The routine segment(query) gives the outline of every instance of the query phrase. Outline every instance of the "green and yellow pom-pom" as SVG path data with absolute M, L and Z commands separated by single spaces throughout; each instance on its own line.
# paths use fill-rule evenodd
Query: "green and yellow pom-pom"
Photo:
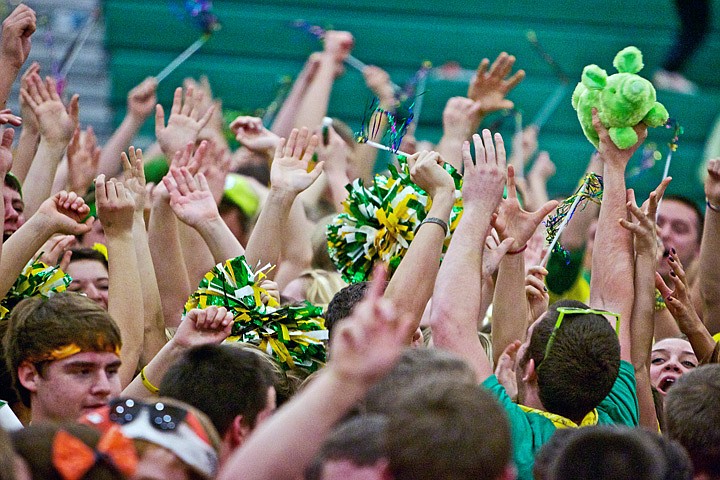
M 365 187 L 359 178 L 346 187 L 350 193 L 343 204 L 344 212 L 336 216 L 327 228 L 329 255 L 346 282 L 355 283 L 366 280 L 377 260 L 389 264 L 391 273 L 396 269 L 413 239 L 418 226 L 426 217 L 432 203 L 428 194 L 411 181 L 407 160 L 403 157 L 398 157 L 400 169 L 390 166 L 390 177 L 377 173 L 371 186 Z M 445 168 L 455 181 L 456 197 L 449 223 L 449 233 L 445 244 L 446 248 L 462 214 L 462 203 L 460 192 L 463 178 L 451 165 L 445 164 Z
M 46 299 L 57 293 L 65 291 L 72 279 L 57 266 L 51 267 L 38 260 L 29 262 L 17 279 L 5 297 L 0 302 L 0 319 L 4 319 L 17 304 L 24 299 L 35 296 L 41 296 Z
M 185 306 L 185 313 L 194 308 L 204 309 L 212 305 L 226 308 L 233 313 L 234 319 L 231 335 L 226 341 L 238 341 L 252 344 L 275 357 L 286 369 L 299 368 L 312 372 L 324 365 L 326 358 L 326 347 L 324 342 L 329 338 L 322 316 L 322 309 L 308 303 L 301 306 L 280 307 L 278 303 L 260 284 L 266 277 L 265 272 L 269 266 L 255 272 L 247 263 L 243 255 L 217 265 L 203 277 L 198 288 L 190 297 Z M 267 305 L 262 302 L 261 296 L 266 296 L 268 300 Z

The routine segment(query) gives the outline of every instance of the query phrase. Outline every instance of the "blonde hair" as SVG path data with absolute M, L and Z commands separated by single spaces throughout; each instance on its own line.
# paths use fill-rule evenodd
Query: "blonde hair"
M 305 286 L 305 299 L 314 305 L 321 306 L 324 311 L 336 293 L 347 286 L 347 284 L 338 272 L 334 272 L 318 269 L 310 269 L 302 272 L 298 278 L 302 281 Z

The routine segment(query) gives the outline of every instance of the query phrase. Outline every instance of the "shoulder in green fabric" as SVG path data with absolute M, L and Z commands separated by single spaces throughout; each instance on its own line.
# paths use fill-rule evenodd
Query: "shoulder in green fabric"
M 572 106 L 576 111 L 585 136 L 597 148 L 599 144 L 599 137 L 592 124 L 592 109 L 597 108 L 599 117 L 604 126 L 609 129 L 609 135 L 618 148 L 625 149 L 635 144 L 638 139 L 633 127 L 643 121 L 648 127 L 657 127 L 666 123 L 669 116 L 667 111 L 661 103 L 657 102 L 655 89 L 650 81 L 636 74 L 643 68 L 642 53 L 635 46 L 629 46 L 619 52 L 612 63 L 619 73 L 608 76 L 606 71 L 595 64 L 584 67 L 581 80 L 576 87 L 572 96 Z

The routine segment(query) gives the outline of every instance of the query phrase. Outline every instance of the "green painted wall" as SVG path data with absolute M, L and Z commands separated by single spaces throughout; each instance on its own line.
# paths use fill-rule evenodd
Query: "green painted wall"
M 532 119 L 558 82 L 525 38 L 527 30 L 534 30 L 542 43 L 575 82 L 586 64 L 596 63 L 612 73 L 612 56 L 622 48 L 633 43 L 643 51 L 646 67 L 643 75 L 650 77 L 670 45 L 677 25 L 671 1 L 615 0 L 579 2 L 564 0 L 535 1 L 531 0 L 470 2 L 466 0 L 371 1 L 367 0 L 271 0 L 263 1 L 215 0 L 214 10 L 224 26 L 202 49 L 160 86 L 160 101 L 169 106 L 173 89 L 186 76 L 208 75 L 215 94 L 223 99 L 226 108 L 245 110 L 264 108 L 272 99 L 283 75 L 295 76 L 309 53 L 320 45 L 289 25 L 300 18 L 324 27 L 350 30 L 356 38 L 354 56 L 387 69 L 396 83 L 403 84 L 427 59 L 437 66 L 455 60 L 465 68 L 474 68 L 483 57 L 493 58 L 503 49 L 518 57 L 517 66 L 528 71 L 527 79 L 510 95 L 527 119 Z M 173 16 L 166 1 L 105 0 L 106 44 L 111 56 L 112 101 L 117 121 L 123 116 L 126 92 L 148 75 L 156 74 L 174 57 L 197 38 L 197 32 Z M 659 92 L 659 98 L 686 129 L 671 167 L 673 193 L 683 192 L 702 202 L 702 186 L 697 176 L 704 141 L 720 109 L 720 47 L 720 15 L 715 15 L 713 32 L 692 63 L 687 75 L 701 85 L 703 91 L 695 97 Z M 550 181 L 551 194 L 568 195 L 582 172 L 593 148 L 582 135 L 568 96 L 541 134 L 540 147 L 549 151 L 559 173 Z M 336 84 L 329 112 L 357 127 L 369 95 L 359 73 L 350 69 Z M 427 86 L 418 136 L 437 141 L 441 131 L 441 113 L 447 97 L 464 94 L 467 86 L 461 82 L 430 81 Z M 661 176 L 663 165 L 659 164 L 627 182 L 644 196 Z M 671 131 L 657 128 L 648 137 L 666 154 Z M 501 130 L 510 136 L 513 126 L 509 120 Z M 714 0 L 714 12 L 720 11 L 720 0 Z

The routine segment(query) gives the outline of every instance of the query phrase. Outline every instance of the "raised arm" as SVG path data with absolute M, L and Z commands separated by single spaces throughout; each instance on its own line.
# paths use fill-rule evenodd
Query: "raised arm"
M 342 63 L 352 49 L 354 41 L 352 36 L 349 32 L 337 31 L 328 31 L 324 38 L 324 49 L 321 55 L 318 69 L 306 90 L 294 120 L 294 128 L 306 127 L 311 129 L 321 124 L 323 118 L 326 114 L 333 85 L 336 77 L 343 68 Z
M 243 472 L 243 478 L 247 480 L 290 478 L 301 478 L 306 468 L 335 424 L 342 419 L 353 406 L 364 397 L 369 388 L 394 366 L 411 332 L 411 322 L 406 315 L 401 315 L 388 300 L 381 298 L 385 275 L 376 268 L 373 282 L 367 292 L 364 300 L 356 306 L 351 315 L 336 326 L 331 343 L 330 361 L 312 382 L 257 428 L 242 447 L 235 451 L 222 468 L 217 478 L 223 480 L 237 478 L 237 472 Z
M 479 248 L 488 231 L 491 218 L 501 200 L 506 178 L 506 157 L 504 144 L 500 134 L 495 134 L 494 143 L 489 130 L 483 130 L 482 140 L 477 134 L 473 136 L 476 161 L 472 160 L 469 143 L 465 142 L 462 153 L 465 169 L 462 191 L 464 207 L 463 214 L 438 273 L 434 289 L 430 320 L 435 346 L 457 353 L 473 367 L 479 384 L 494 373 L 477 335 L 477 320 L 481 304 L 481 294 L 483 248 Z M 458 305 L 458 291 L 460 284 L 464 294 L 462 309 Z
M 5 109 L 15 80 L 22 66 L 26 61 L 31 49 L 31 37 L 36 29 L 36 15 L 33 9 L 20 3 L 2 23 L 2 32 L 0 40 L 0 66 L 2 70 L 0 77 L 0 110 Z
M 218 209 L 204 175 L 200 172 L 195 176 L 191 175 L 186 167 L 179 168 L 171 167 L 169 176 L 164 177 L 163 182 L 170 193 L 170 205 L 178 218 L 189 226 L 196 229 L 208 246 L 216 264 L 244 254 L 245 250 L 232 233 L 220 216 Z
M 113 180 L 106 181 L 103 174 L 96 179 L 96 201 L 99 220 L 101 221 L 107 239 L 109 274 L 108 311 L 119 327 L 122 334 L 123 346 L 121 353 L 122 365 L 119 371 L 122 386 L 128 385 L 134 377 L 142 351 L 144 332 L 143 321 L 139 313 L 143 307 L 143 295 L 139 267 L 134 245 L 133 230 L 134 199 L 123 183 Z
M 410 314 L 416 328 L 420 323 L 423 312 L 431 296 L 438 272 L 443 245 L 446 235 L 445 227 L 436 223 L 427 222 L 419 227 L 404 257 L 390 281 L 384 295 L 389 299 L 402 311 Z M 426 218 L 439 219 L 447 225 L 455 198 L 455 188 L 453 178 L 442 168 L 443 160 L 437 152 L 422 151 L 408 158 L 411 179 L 431 196 L 432 204 Z
M 116 175 L 122 171 L 122 167 L 118 161 L 120 154 L 127 149 L 146 120 L 152 113 L 157 101 L 156 95 L 157 83 L 155 77 L 148 77 L 130 91 L 127 96 L 127 109 L 126 114 L 121 123 L 107 142 L 103 147 L 100 157 L 98 171 L 107 175 Z
M 86 195 L 97 174 L 101 150 L 97 145 L 97 139 L 91 126 L 84 132 L 76 129 L 67 147 L 66 159 L 60 163 L 54 182 L 53 191 L 65 189 L 75 192 L 82 196 Z
M 704 229 L 700 249 L 699 266 L 699 281 L 700 293 L 703 304 L 703 319 L 709 331 L 714 334 L 720 332 L 720 259 L 718 253 L 720 249 L 720 158 L 709 160 L 708 167 L 708 176 L 705 181 L 705 192 L 707 203 L 704 220 Z
M 301 131 L 294 128 L 286 142 L 283 138 L 276 150 L 271 170 L 271 184 L 268 196 L 248 242 L 246 257 L 250 265 L 271 263 L 275 265 L 279 262 L 283 241 L 291 248 L 295 239 L 287 238 L 287 224 L 290 220 L 290 212 L 298 194 L 310 186 L 319 176 L 323 168 L 323 163 L 318 163 L 308 173 L 308 168 L 319 141 L 317 136 L 309 134 L 308 129 L 302 127 Z
M 514 177 L 514 168 L 509 165 L 507 180 L 507 198 L 501 201 L 498 214 L 493 223 L 500 239 L 513 238 L 514 241 L 500 263 L 493 304 L 493 356 L 496 363 L 507 346 L 516 340 L 524 340 L 527 328 L 528 308 L 525 291 L 525 269 L 523 253 L 539 224 L 557 205 L 556 201 L 547 202 L 539 209 L 533 212 L 528 212 L 522 209 L 517 198 Z
M 468 98 L 462 97 L 452 97 L 447 102 L 442 115 L 443 127 L 443 135 L 437 146 L 438 152 L 456 169 L 461 170 L 462 162 L 462 146 L 478 128 L 481 120 L 481 104 Z
M 62 233 L 72 235 L 81 235 L 91 230 L 92 218 L 87 218 L 90 210 L 83 200 L 74 193 L 62 191 L 43 202 L 37 212 L 4 243 L 2 256 L 0 260 L 0 298 L 5 296 L 27 263 L 32 259 L 43 244 L 55 233 Z
M 667 178 L 650 196 L 646 213 L 636 206 L 634 195 L 631 190 L 627 204 L 627 211 L 636 221 L 632 222 L 623 218 L 619 220 L 620 225 L 634 234 L 635 264 L 634 282 L 635 288 L 632 315 L 628 322 L 621 319 L 623 323 L 629 323 L 621 333 L 630 335 L 630 355 L 636 376 L 638 400 L 640 408 L 640 425 L 653 430 L 657 430 L 658 422 L 651 389 L 650 372 L 650 357 L 653 339 L 655 294 L 654 281 L 656 262 L 657 239 L 655 221 L 658 203 L 671 178 Z
M 683 267 L 677 255 L 672 251 L 667 259 L 672 269 L 670 275 L 675 279 L 673 291 L 669 288 L 659 274 L 655 274 L 655 285 L 659 290 L 664 299 L 668 310 L 680 328 L 681 332 L 686 335 L 698 359 L 706 364 L 712 356 L 716 344 L 710 333 L 697 314 L 690 296 L 690 287 Z
M 285 137 L 289 136 L 294 124 L 296 116 L 308 87 L 313 80 L 318 70 L 320 64 L 321 54 L 317 52 L 313 52 L 308 58 L 302 69 L 296 78 L 290 92 L 283 103 L 272 124 L 269 129 L 279 137 Z
M 516 59 L 513 55 L 509 55 L 505 52 L 501 52 L 491 66 L 487 58 L 483 59 L 479 65 L 475 75 L 469 85 L 467 97 L 481 104 L 480 121 L 490 113 L 500 110 L 514 108 L 514 103 L 506 98 L 509 92 L 517 86 L 525 77 L 525 70 L 519 70 L 510 76 Z
M 15 131 L 10 128 L 0 130 L 0 181 L 3 181 L 0 184 L 4 186 L 5 175 L 10 171 L 12 164 L 12 153 L 11 149 Z M 2 211 L 5 212 L 4 195 L 1 203 Z M 0 241 L 0 260 L 2 257 L 2 241 Z
M 19 95 L 20 115 L 23 121 L 22 128 L 15 153 L 12 171 L 21 182 L 24 182 L 38 147 L 40 140 L 40 133 L 38 120 L 32 109 L 25 100 L 21 90 L 29 90 L 29 77 L 34 74 L 39 74 L 40 67 L 37 62 L 33 62 L 26 70 L 21 78 Z
M 53 183 L 58 166 L 63 158 L 66 149 L 79 123 L 79 95 L 74 95 L 66 108 L 58 94 L 55 81 L 48 76 L 44 83 L 38 75 L 31 75 L 28 80 L 30 87 L 29 91 L 21 90 L 21 94 L 32 109 L 39 122 L 40 134 L 40 143 L 24 184 L 24 197 L 27 217 L 32 215 L 43 201 L 50 196 Z
M 210 306 L 205 309 L 194 309 L 189 311 L 178 327 L 176 333 L 150 361 L 144 368 L 141 374 L 136 376 L 130 384 L 123 390 L 122 395 L 140 399 L 153 397 L 158 395 L 157 391 L 145 385 L 147 382 L 151 386 L 159 385 L 165 373 L 170 366 L 181 357 L 184 352 L 193 347 L 208 344 L 219 344 L 228 336 L 232 327 L 233 319 L 232 313 L 222 307 Z
M 124 151 L 121 156 L 124 174 L 124 182 L 126 189 L 133 198 L 134 206 L 132 233 L 139 272 L 142 292 L 144 329 L 141 363 L 145 364 L 156 355 L 166 342 L 165 329 L 160 293 L 150 251 L 144 216 L 146 198 L 147 194 L 142 153 L 140 149 L 136 150 L 131 146 L 126 155 Z
M 604 165 L 603 173 L 604 189 L 593 250 L 592 274 L 590 294 L 591 298 L 590 303 L 592 307 L 619 313 L 622 321 L 631 317 L 634 292 L 634 266 L 632 234 L 618 223 L 618 219 L 625 218 L 627 214 L 625 182 L 625 171 L 628 161 L 647 136 L 647 127 L 640 123 L 635 129 L 639 139 L 635 145 L 625 150 L 618 149 L 611 140 L 607 130 L 600 121 L 595 109 L 593 115 L 593 124 L 600 138 L 599 153 Z M 628 361 L 632 361 L 628 352 L 621 352 L 621 359 Z
M 163 182 L 159 182 L 155 187 L 152 193 L 152 205 L 148 229 L 148 241 L 161 297 L 164 321 L 167 327 L 177 327 L 180 321 L 180 313 L 192 289 L 181 243 L 178 221 L 170 205 L 170 195 Z M 175 153 L 170 165 L 179 168 L 183 166 L 189 167 L 191 172 L 196 172 L 198 167 L 197 157 L 203 154 L 202 145 L 195 153 L 195 158 L 192 158 L 192 144 L 188 144 L 184 150 Z
M 183 90 L 180 86 L 174 91 L 173 103 L 167 125 L 165 125 L 164 110 L 161 104 L 156 105 L 155 122 L 155 132 L 158 143 L 163 153 L 167 159 L 172 159 L 176 152 L 184 150 L 189 143 L 195 145 L 200 130 L 209 122 L 214 110 L 213 106 L 201 116 L 197 106 L 202 102 L 204 95 L 203 91 L 189 86 L 185 90 L 183 99 Z

